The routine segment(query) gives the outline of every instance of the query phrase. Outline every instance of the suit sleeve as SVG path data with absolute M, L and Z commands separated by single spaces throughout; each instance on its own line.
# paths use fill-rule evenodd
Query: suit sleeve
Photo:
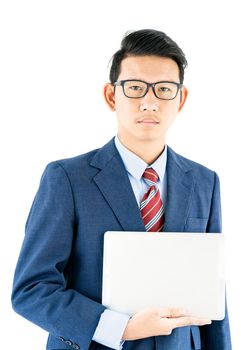
M 75 344 L 75 348 L 88 349 L 101 315 L 106 310 L 104 306 L 88 298 L 74 290 L 66 289 L 65 272 L 67 268 L 73 242 L 75 219 L 74 203 L 71 186 L 66 172 L 59 163 L 55 162 L 48 165 L 43 175 L 26 224 L 25 236 L 15 272 L 12 296 L 12 302 L 14 310 L 21 315 L 61 340 L 68 339 L 70 343 Z
M 228 315 L 227 304 L 225 305 L 226 309 L 225 316 L 224 320 L 220 321 L 213 321 L 211 325 L 205 326 L 200 327 L 201 332 L 202 344 L 204 350 L 232 350 L 231 341 L 229 323 Z M 214 183 L 212 199 L 210 210 L 210 214 L 207 228 L 207 232 L 214 233 L 219 233 L 222 231 L 221 212 L 220 186 L 219 178 L 216 173 L 214 173 Z

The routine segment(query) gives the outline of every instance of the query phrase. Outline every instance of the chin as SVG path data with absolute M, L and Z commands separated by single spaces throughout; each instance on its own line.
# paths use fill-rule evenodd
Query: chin
M 155 141 L 159 139 L 163 138 L 164 132 L 160 132 L 147 131 L 139 133 L 138 133 L 137 137 L 141 138 L 140 139 L 140 140 L 151 141 Z
M 159 141 L 161 141 L 162 138 L 163 140 L 163 137 L 159 135 L 154 137 L 152 136 L 142 135 L 144 136 L 138 137 L 139 142 L 152 143 Z

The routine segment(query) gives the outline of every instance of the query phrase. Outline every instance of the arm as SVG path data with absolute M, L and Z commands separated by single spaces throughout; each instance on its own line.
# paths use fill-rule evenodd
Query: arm
M 13 308 L 21 315 L 56 337 L 69 340 L 84 350 L 88 348 L 100 318 L 105 309 L 103 305 L 92 300 L 73 289 L 66 289 L 66 273 L 74 239 L 75 211 L 71 186 L 67 175 L 62 167 L 57 163 L 52 163 L 46 169 L 42 177 L 40 186 L 32 206 L 26 225 L 26 232 L 15 273 L 12 297 Z
M 201 336 L 202 342 L 205 350 L 231 350 L 231 342 L 229 324 L 227 306 L 226 304 L 226 315 L 223 321 L 213 321 L 211 326 L 205 326 L 201 328 Z M 214 173 L 214 182 L 213 193 L 210 212 L 209 220 L 208 221 L 207 232 L 214 233 L 218 233 L 222 231 L 221 212 L 220 187 L 218 175 Z

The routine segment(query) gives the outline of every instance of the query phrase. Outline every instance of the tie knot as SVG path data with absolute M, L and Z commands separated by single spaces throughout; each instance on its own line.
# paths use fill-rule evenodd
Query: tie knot
M 149 167 L 147 167 L 142 176 L 149 186 L 155 185 L 157 182 L 159 178 L 158 174 L 156 172 L 153 168 Z

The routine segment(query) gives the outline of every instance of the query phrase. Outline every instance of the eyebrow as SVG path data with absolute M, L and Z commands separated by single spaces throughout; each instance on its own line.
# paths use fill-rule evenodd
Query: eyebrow
M 158 80 L 154 82 L 149 82 L 145 80 L 136 78 L 130 78 L 126 79 L 119 79 L 116 81 L 139 81 L 150 84 L 155 84 L 161 82 L 172 83 L 179 84 L 183 85 L 178 81 L 165 79 L 166 80 L 161 79 L 163 80 Z

